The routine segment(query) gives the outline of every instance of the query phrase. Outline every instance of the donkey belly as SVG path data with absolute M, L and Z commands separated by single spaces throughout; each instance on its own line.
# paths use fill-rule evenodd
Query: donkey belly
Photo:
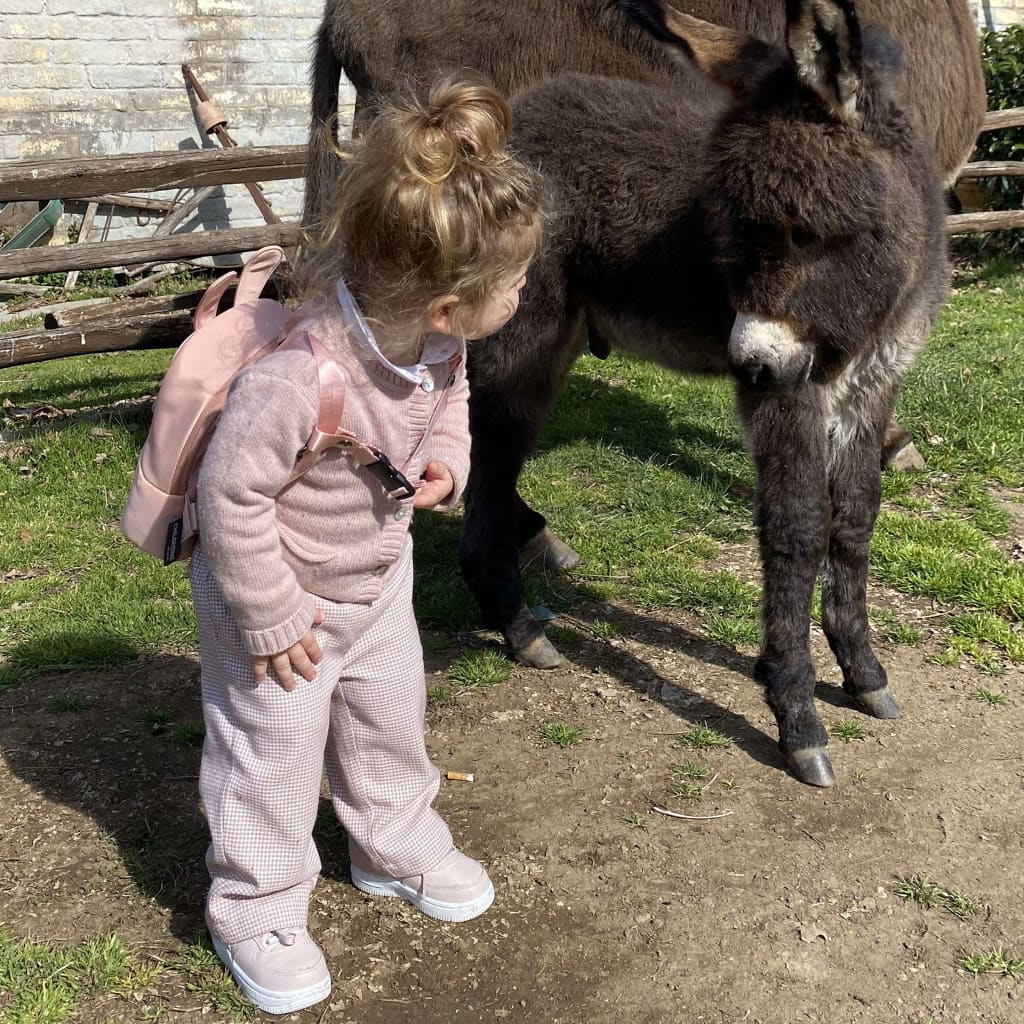
M 588 320 L 593 331 L 612 348 L 655 363 L 677 373 L 722 374 L 728 372 L 727 355 L 728 332 L 718 337 L 707 327 L 688 323 L 666 324 L 635 313 L 589 305 L 587 311 Z

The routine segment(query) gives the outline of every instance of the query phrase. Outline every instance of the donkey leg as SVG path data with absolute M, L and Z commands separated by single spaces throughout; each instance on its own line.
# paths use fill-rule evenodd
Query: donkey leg
M 581 556 L 553 532 L 548 525 L 544 516 L 529 506 L 517 492 L 516 496 L 517 518 L 517 535 L 519 543 L 519 563 L 523 569 L 533 566 L 558 570 L 570 568 L 581 561 Z
M 527 420 L 497 413 L 503 406 L 485 386 L 474 389 L 471 400 L 472 462 L 465 498 L 465 515 L 459 555 L 463 577 L 479 605 L 485 623 L 503 631 L 518 661 L 536 668 L 555 668 L 564 661 L 525 604 L 518 555 L 518 520 L 521 502 L 515 489 L 518 476 L 535 439 L 537 429 Z
M 753 386 L 740 385 L 739 409 L 748 427 L 754 459 L 758 470 L 757 519 L 763 574 L 763 648 L 754 669 L 755 677 L 766 686 L 767 698 L 778 722 L 780 746 L 792 774 L 802 782 L 821 787 L 833 786 L 834 777 L 827 751 L 827 735 L 814 706 L 816 675 L 810 651 L 809 634 L 813 587 L 826 549 L 829 513 L 826 461 L 827 443 L 819 389 L 810 385 L 784 395 L 760 395 Z
M 830 488 L 833 510 L 822 592 L 822 623 L 829 644 L 843 673 L 845 690 L 866 713 L 882 719 L 899 718 L 900 711 L 888 688 L 887 675 L 871 648 L 866 597 L 870 541 L 879 509 L 881 488 L 879 464 L 877 458 L 877 431 L 868 429 L 833 450 L 830 468 Z

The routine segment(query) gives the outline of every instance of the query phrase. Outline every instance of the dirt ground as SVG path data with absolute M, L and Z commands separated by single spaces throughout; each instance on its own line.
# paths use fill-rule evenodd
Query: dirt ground
M 933 665 L 934 646 L 878 646 L 906 715 L 900 722 L 876 722 L 845 706 L 837 670 L 817 629 L 818 705 L 829 729 L 841 718 L 863 724 L 866 739 L 830 744 L 838 782 L 831 792 L 808 788 L 786 774 L 775 744 L 774 722 L 751 675 L 752 657 L 707 640 L 687 616 L 654 615 L 617 604 L 576 608 L 577 616 L 616 621 L 620 635 L 561 644 L 569 667 L 549 674 L 517 668 L 507 682 L 429 711 L 428 744 L 440 767 L 475 772 L 476 783 L 444 783 L 438 803 L 463 848 L 488 864 L 498 894 L 485 916 L 461 926 L 433 923 L 399 901 L 376 901 L 350 886 L 343 837 L 324 813 L 318 832 L 325 874 L 314 895 L 310 927 L 325 949 L 336 984 L 328 1002 L 287 1019 L 309 1024 L 439 1024 L 506 1021 L 552 1024 L 797 1024 L 991 1024 L 1024 1022 L 1024 986 L 1019 978 L 969 975 L 956 967 L 957 952 L 1000 948 L 1024 958 L 1024 775 L 1022 674 L 1015 669 L 996 681 L 972 668 Z M 196 795 L 199 749 L 180 742 L 176 725 L 200 719 L 197 664 L 188 657 L 163 656 L 113 672 L 42 678 L 0 694 L 0 793 L 5 827 L 0 835 L 0 919 L 20 934 L 46 941 L 79 941 L 111 930 L 146 954 L 166 959 L 202 932 L 204 826 Z M 920 873 L 985 902 L 986 910 L 966 920 L 902 901 L 893 891 L 897 878 Z M 717 776 L 700 803 L 671 796 L 670 766 L 685 761 L 707 764 Z M 221 1020 L 177 977 L 163 1021 Z M 702 753 L 680 749 L 679 735 L 705 721 L 732 738 L 731 747 Z M 551 720 L 583 726 L 583 741 L 564 750 L 543 742 L 538 729 Z M 54 692 L 79 695 L 89 706 L 75 713 L 47 711 Z M 654 802 L 691 815 L 729 814 L 703 823 L 653 814 Z M 970 697 L 979 688 L 1003 690 L 1011 701 L 995 708 Z M 432 684 L 464 647 L 429 657 Z M 103 1007 L 110 1020 L 138 1020 L 124 1002 Z M 170 723 L 154 727 L 143 718 L 154 706 L 170 709 Z

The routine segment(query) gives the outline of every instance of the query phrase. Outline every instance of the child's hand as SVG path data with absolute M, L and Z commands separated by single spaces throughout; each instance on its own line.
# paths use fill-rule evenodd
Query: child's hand
M 423 478 L 415 484 L 417 491 L 413 499 L 414 508 L 432 508 L 445 499 L 454 490 L 455 484 L 454 478 L 450 469 L 442 463 L 430 460 L 425 467 Z
M 297 672 L 309 682 L 316 678 L 316 666 L 322 658 L 322 653 L 311 628 L 298 642 L 282 652 L 268 656 L 256 656 L 253 661 L 255 680 L 258 685 L 266 680 L 268 664 L 272 667 L 277 677 L 278 684 L 288 693 L 295 689 L 296 681 L 293 673 Z M 312 626 L 317 626 L 324 621 L 324 612 L 317 608 Z

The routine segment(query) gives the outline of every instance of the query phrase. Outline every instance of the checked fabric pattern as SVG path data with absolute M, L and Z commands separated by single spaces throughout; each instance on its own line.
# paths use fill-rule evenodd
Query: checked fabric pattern
M 326 617 L 315 633 L 324 655 L 314 682 L 299 678 L 291 694 L 281 689 L 270 672 L 266 683 L 255 685 L 251 660 L 200 547 L 192 557 L 191 578 L 200 634 L 202 693 L 206 731 L 200 775 L 200 792 L 212 836 L 206 859 L 211 878 L 207 907 L 207 924 L 224 942 L 233 943 L 277 929 L 306 927 L 309 898 L 322 865 L 311 835 L 325 766 L 335 812 L 349 836 L 383 874 L 402 878 L 431 870 L 454 847 L 450 831 L 431 805 L 439 786 L 439 773 L 430 760 L 424 744 L 425 686 L 421 644 L 412 606 L 412 542 L 408 541 L 379 598 L 370 605 L 338 604 L 314 597 Z

